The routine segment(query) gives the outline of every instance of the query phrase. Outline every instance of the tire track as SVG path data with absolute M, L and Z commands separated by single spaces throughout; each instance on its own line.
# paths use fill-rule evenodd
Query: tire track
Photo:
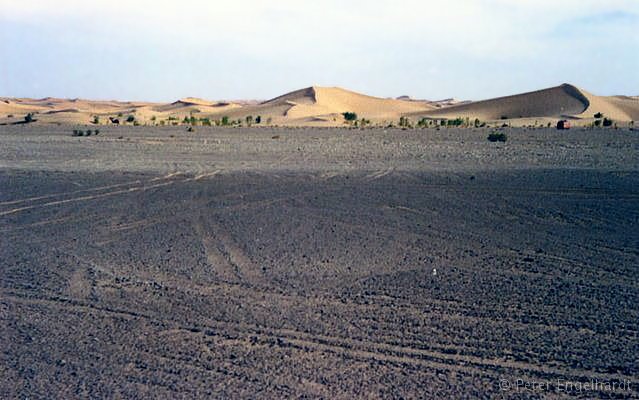
M 192 177 L 171 180 L 164 182 L 138 186 L 125 189 L 108 192 L 100 194 L 83 196 L 67 199 L 53 201 L 41 204 L 16 208 L 0 212 L 0 217 L 14 214 L 29 210 L 47 208 L 69 203 L 88 201 L 123 194 L 144 191 L 151 189 L 168 186 L 173 184 L 191 182 L 214 176 L 222 171 L 218 170 L 209 173 L 205 173 Z M 149 181 L 146 183 L 157 182 L 157 179 Z M 167 179 L 171 179 L 173 175 L 169 175 Z
M 271 328 L 245 323 L 215 320 L 204 324 L 190 325 L 131 310 L 105 307 L 59 296 L 34 296 L 28 297 L 15 291 L 0 290 L 4 301 L 59 307 L 67 309 L 71 307 L 77 310 L 127 318 L 142 318 L 171 325 L 193 334 L 203 334 L 209 336 L 223 336 L 234 333 L 243 336 L 242 340 L 255 342 L 257 334 L 257 342 L 282 347 L 293 347 L 309 352 L 327 352 L 343 357 L 369 361 L 388 362 L 404 365 L 412 365 L 432 369 L 442 369 L 475 373 L 479 372 L 484 374 L 525 373 L 541 376 L 552 376 L 579 381 L 586 379 L 597 379 L 601 381 L 628 380 L 633 381 L 637 377 L 621 373 L 608 374 L 584 369 L 566 368 L 502 359 L 492 359 L 469 355 L 452 354 L 407 346 L 401 346 L 390 343 L 365 341 L 342 337 L 308 333 L 296 330 Z

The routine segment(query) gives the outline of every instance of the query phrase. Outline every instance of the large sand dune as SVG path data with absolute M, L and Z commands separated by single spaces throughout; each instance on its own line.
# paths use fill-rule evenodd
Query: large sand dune
M 435 119 L 467 118 L 488 121 L 508 119 L 513 124 L 527 124 L 531 119 L 549 121 L 564 118 L 572 119 L 578 124 L 589 124 L 597 112 L 618 122 L 627 122 L 639 119 L 639 98 L 628 96 L 597 96 L 569 84 L 564 84 L 557 87 L 516 95 L 480 101 L 459 103 L 454 101 L 429 102 L 425 100 L 417 101 L 405 96 L 400 99 L 389 99 L 374 97 L 335 87 L 322 87 L 314 86 L 294 91 L 264 102 L 212 101 L 189 97 L 170 103 L 99 101 L 76 99 L 60 99 L 48 97 L 42 99 L 0 98 L 0 124 L 22 123 L 26 114 L 34 112 L 37 123 L 88 124 L 98 117 L 99 123 L 109 123 L 109 117 L 119 119 L 122 124 L 131 114 L 137 123 L 142 125 L 179 124 L 185 117 L 206 118 L 213 121 L 226 117 L 232 121 L 245 121 L 248 116 L 255 118 L 259 115 L 262 124 L 293 126 L 340 126 L 346 124 L 342 113 L 353 112 L 377 125 L 397 122 L 403 115 L 415 120 L 425 117 Z
M 435 108 L 424 102 L 420 102 L 378 98 L 335 87 L 321 87 L 313 86 L 288 93 L 256 105 L 249 105 L 235 110 L 229 117 L 240 118 L 250 115 L 271 118 L 273 123 L 287 125 L 342 125 L 344 121 L 342 114 L 346 112 L 354 112 L 360 117 L 376 122 L 397 120 L 403 113 L 416 112 L 425 112 Z
M 552 118 L 566 118 L 587 121 L 593 119 L 595 114 L 600 113 L 607 117 L 621 121 L 631 121 L 639 118 L 639 100 L 633 97 L 623 96 L 606 97 L 593 95 L 570 84 L 562 84 L 560 86 L 527 93 L 451 106 L 424 113 L 412 113 L 408 116 L 417 117 L 448 118 L 475 118 L 486 121 L 503 119 Z

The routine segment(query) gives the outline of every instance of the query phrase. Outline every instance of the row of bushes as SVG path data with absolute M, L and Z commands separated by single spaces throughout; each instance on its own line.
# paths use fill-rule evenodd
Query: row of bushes
M 92 134 L 97 135 L 99 135 L 100 131 L 101 130 L 97 129 L 93 130 L 89 129 L 85 131 L 76 129 L 74 129 L 72 135 L 72 136 L 76 137 L 87 136 L 91 136 Z

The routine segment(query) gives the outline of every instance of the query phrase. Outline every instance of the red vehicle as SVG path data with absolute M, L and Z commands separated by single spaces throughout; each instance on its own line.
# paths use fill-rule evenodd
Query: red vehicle
M 569 121 L 565 120 L 560 120 L 557 124 L 557 129 L 560 130 L 566 130 L 570 129 L 571 125 Z

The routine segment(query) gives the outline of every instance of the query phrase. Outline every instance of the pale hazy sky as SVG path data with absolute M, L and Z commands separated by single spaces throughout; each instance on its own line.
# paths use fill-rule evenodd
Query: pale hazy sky
M 474 100 L 542 88 L 568 82 L 598 94 L 639 94 L 639 0 L 328 0 L 324 1 L 286 0 L 275 1 L 239 0 L 215 1 L 193 0 L 169 1 L 157 0 L 0 0 L 0 96 L 40 97 L 44 96 L 167 101 L 187 96 L 215 99 L 268 98 L 309 85 L 338 86 L 383 97 L 404 95 L 432 99 L 455 97 Z

